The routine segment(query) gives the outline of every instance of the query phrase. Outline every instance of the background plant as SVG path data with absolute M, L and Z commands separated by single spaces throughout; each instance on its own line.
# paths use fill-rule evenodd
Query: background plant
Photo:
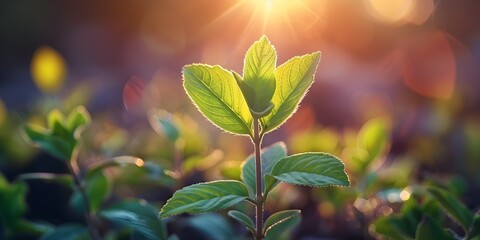
M 229 72 L 221 67 L 198 64 L 185 66 L 183 70 L 184 86 L 189 96 L 206 118 L 220 128 L 230 133 L 249 136 L 254 145 L 254 157 L 246 161 L 242 170 L 242 181 L 224 180 L 196 184 L 184 188 L 174 193 L 173 197 L 165 204 L 160 213 L 162 218 L 182 213 L 199 213 L 224 209 L 243 201 L 254 203 L 256 211 L 255 225 L 248 215 L 239 211 L 230 211 L 229 215 L 243 224 L 252 232 L 256 239 L 274 239 L 281 229 L 298 222 L 301 214 L 296 210 L 288 210 L 273 214 L 263 222 L 263 208 L 269 192 L 280 182 L 320 187 L 333 185 L 348 186 L 349 182 L 342 163 L 333 155 L 322 153 L 305 153 L 287 156 L 285 148 L 274 146 L 263 151 L 264 158 L 262 162 L 261 143 L 265 134 L 277 128 L 291 116 L 313 82 L 314 74 L 320 58 L 320 52 L 293 58 L 276 69 L 276 51 L 265 36 L 250 47 L 245 57 L 243 76 L 233 71 Z

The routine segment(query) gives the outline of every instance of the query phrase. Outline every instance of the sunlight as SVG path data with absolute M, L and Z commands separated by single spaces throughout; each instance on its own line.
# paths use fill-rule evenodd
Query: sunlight
M 391 0 L 387 1 L 383 0 L 366 0 L 365 3 L 367 9 L 372 16 L 380 20 L 382 20 L 388 23 L 393 23 L 395 24 L 404 23 L 410 15 L 413 10 L 414 0 Z

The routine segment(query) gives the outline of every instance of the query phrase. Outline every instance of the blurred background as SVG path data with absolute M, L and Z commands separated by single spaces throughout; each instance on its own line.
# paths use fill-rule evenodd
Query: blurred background
M 0 2 L 0 171 L 10 181 L 23 172 L 65 172 L 66 168 L 52 157 L 28 146 L 20 134 L 22 123 L 45 124 L 45 114 L 55 107 L 67 111 L 78 105 L 86 105 L 94 122 L 84 136 L 86 142 L 82 160 L 85 164 L 116 155 L 133 155 L 159 162 L 167 168 L 174 168 L 173 159 L 179 144 L 184 158 L 198 154 L 219 160 L 213 164 L 200 165 L 200 171 L 187 179 L 186 183 L 232 176 L 252 150 L 248 139 L 224 134 L 205 120 L 189 101 L 182 87 L 181 70 L 184 65 L 192 63 L 218 64 L 238 72 L 242 71 L 244 54 L 249 46 L 265 33 L 278 51 L 277 66 L 294 56 L 321 50 L 322 57 L 313 85 L 296 115 L 279 129 L 265 138 L 264 147 L 282 139 L 291 153 L 303 151 L 327 151 L 341 156 L 354 180 L 364 172 L 355 170 L 354 155 L 358 153 L 356 135 L 368 122 L 383 129 L 382 147 L 373 168 L 380 175 L 396 178 L 390 186 L 400 189 L 434 175 L 439 178 L 457 177 L 464 187 L 461 197 L 472 210 L 480 204 L 480 155 L 480 1 L 474 0 L 246 0 L 205 0 L 77 1 L 18 0 Z M 68 193 L 58 196 L 45 196 L 40 193 L 53 187 L 31 185 L 27 198 L 30 208 L 28 218 L 41 218 L 56 224 L 72 217 L 66 213 L 51 214 L 46 204 L 55 208 L 68 201 Z M 184 129 L 185 140 L 173 146 L 150 127 L 148 113 L 153 109 L 163 109 L 171 113 Z M 312 206 L 316 217 L 331 218 L 333 206 L 314 200 L 323 193 L 309 193 L 307 199 L 300 199 L 298 192 L 308 190 L 285 188 L 291 198 L 286 205 L 307 209 Z M 118 197 L 139 196 L 161 202 L 168 198 L 171 190 L 136 191 L 126 184 L 115 190 Z M 335 227 L 338 222 L 328 221 L 323 227 L 303 225 L 297 236 L 322 236 L 341 237 L 343 233 Z M 362 231 L 354 228 L 348 237 L 362 236 Z M 383 209 L 383 214 L 392 213 Z

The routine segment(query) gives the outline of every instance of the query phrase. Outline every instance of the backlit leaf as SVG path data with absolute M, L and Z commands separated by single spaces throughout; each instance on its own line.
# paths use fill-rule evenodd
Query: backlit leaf
M 265 117 L 260 119 L 262 124 L 262 128 L 264 132 L 268 132 L 274 130 L 286 121 L 294 112 L 310 87 L 313 81 L 315 72 L 320 59 L 320 52 L 315 52 L 315 53 L 293 58 L 288 61 L 277 68 L 275 72 L 276 84 L 275 92 L 272 98 L 272 102 L 274 106 L 270 114 Z
M 198 108 L 202 114 L 214 124 L 228 132 L 245 135 L 251 135 L 252 118 L 247 105 L 238 86 L 232 74 L 226 70 L 219 66 L 212 66 L 200 64 L 186 65 L 183 70 L 184 87 L 188 95 Z
M 254 99 L 252 99 L 250 94 L 244 95 L 250 108 L 256 112 L 261 112 L 267 109 L 274 93 L 276 84 L 275 79 L 275 71 L 277 54 L 274 48 L 270 43 L 266 36 L 263 36 L 259 41 L 254 42 L 247 52 L 245 58 L 243 72 L 243 80 L 248 87 L 254 91 Z
M 183 213 L 199 213 L 220 210 L 230 207 L 240 202 L 248 197 L 248 190 L 242 182 L 229 180 L 224 180 L 220 181 L 217 181 L 195 184 L 184 188 L 175 192 L 173 196 L 167 202 L 163 207 L 160 213 L 160 217 L 164 218 Z
M 285 157 L 276 163 L 272 170 L 271 175 L 273 177 L 280 181 L 292 184 L 304 185 L 317 187 L 330 186 L 349 186 L 350 184 L 348 177 L 345 172 L 345 165 L 336 157 L 326 153 L 303 153 Z
M 265 222 L 265 228 L 264 232 L 265 240 L 276 240 L 280 239 L 285 233 L 295 227 L 300 223 L 301 219 L 301 214 L 299 210 L 288 210 L 286 211 L 278 212 L 269 217 Z

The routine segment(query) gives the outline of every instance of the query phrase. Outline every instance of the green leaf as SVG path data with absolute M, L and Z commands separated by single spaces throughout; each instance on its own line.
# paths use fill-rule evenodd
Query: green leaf
M 474 216 L 473 222 L 472 223 L 469 229 L 468 234 L 466 239 L 468 240 L 473 239 L 480 239 L 480 211 L 478 211 Z
M 155 207 L 142 200 L 127 200 L 125 201 L 119 202 L 99 211 L 99 216 L 118 225 L 131 228 L 135 232 L 142 235 L 148 239 L 157 240 L 167 240 L 166 225 L 157 217 L 158 211 Z
M 267 37 L 263 36 L 261 39 L 253 43 L 251 47 L 247 51 L 245 58 L 243 72 L 243 81 L 249 88 L 253 90 L 254 94 L 252 95 L 249 89 L 245 95 L 244 87 L 242 87 L 243 83 L 239 84 L 242 90 L 244 96 L 251 110 L 255 112 L 262 112 L 268 109 L 271 105 L 271 100 L 274 93 L 276 85 L 275 76 L 276 59 L 277 55 L 275 49 L 270 43 Z M 239 80 L 237 76 L 237 82 L 243 82 Z
M 460 224 L 466 232 L 467 232 L 473 220 L 473 214 L 469 211 L 467 207 L 452 195 L 452 194 L 445 190 L 435 187 L 431 186 L 427 188 L 428 192 L 441 204 L 442 208 L 446 211 L 449 216 Z
M 169 141 L 175 142 L 180 136 L 180 132 L 172 117 L 172 114 L 162 109 L 156 109 L 158 110 L 154 110 L 150 111 L 149 116 L 149 122 L 151 126 L 158 134 L 166 136 Z
M 277 162 L 273 168 L 270 175 L 280 181 L 292 184 L 304 185 L 316 187 L 330 186 L 334 185 L 341 186 L 349 186 L 350 184 L 348 177 L 345 172 L 345 165 L 336 157 L 326 153 L 303 153 L 286 157 Z
M 415 239 L 422 240 L 436 240 L 440 239 L 445 240 L 455 240 L 455 239 L 445 232 L 440 224 L 429 216 L 425 215 L 417 228 L 416 235 Z
M 91 120 L 90 114 L 88 112 L 84 106 L 78 106 L 78 107 L 71 111 L 68 116 L 65 123 L 67 129 L 72 132 L 83 130 L 83 126 L 84 127 L 90 124 Z
M 232 210 L 228 212 L 228 215 L 241 223 L 246 227 L 253 233 L 255 232 L 255 229 L 254 224 L 252 220 L 249 216 L 242 212 L 234 210 Z
M 90 206 L 91 212 L 96 212 L 107 198 L 111 195 L 111 184 L 107 176 L 101 171 L 99 171 L 92 175 L 87 175 L 85 182 L 85 189 L 86 193 Z M 77 191 L 72 195 L 71 202 L 72 206 L 73 206 L 81 212 L 85 212 L 84 203 L 82 197 L 79 191 Z
M 233 239 L 236 237 L 228 221 L 224 218 L 217 214 L 212 213 L 204 214 L 193 216 L 188 219 L 188 223 L 189 227 L 194 228 L 199 231 L 204 233 L 209 240 L 216 240 Z
M 195 184 L 176 191 L 163 207 L 160 213 L 160 217 L 163 218 L 183 213 L 199 213 L 220 210 L 230 207 L 240 202 L 248 197 L 248 191 L 243 182 L 227 180 L 223 180 L 221 181 L 217 181 Z
M 264 232 L 265 240 L 275 240 L 279 239 L 288 231 L 295 227 L 300 223 L 301 219 L 301 215 L 299 210 L 288 210 L 286 211 L 278 212 L 269 217 L 265 222 L 265 228 Z M 290 239 L 292 238 L 287 238 Z
M 184 87 L 188 95 L 198 108 L 203 115 L 215 125 L 226 131 L 237 134 L 246 135 L 251 135 L 251 127 L 253 120 L 248 107 L 242 95 L 241 91 L 238 87 L 232 74 L 226 70 L 219 66 L 213 66 L 198 64 L 184 66 L 183 71 Z
M 275 129 L 285 122 L 293 113 L 313 82 L 315 72 L 320 59 L 320 52 L 317 52 L 299 57 L 295 57 L 278 67 L 275 72 L 276 84 L 276 89 L 272 98 L 272 102 L 274 106 L 270 114 L 260 120 L 262 125 L 263 132 L 269 132 Z
M 281 142 L 277 142 L 261 150 L 262 175 L 270 174 L 273 167 L 278 161 L 286 156 L 287 152 L 285 143 Z M 252 197 L 256 195 L 256 186 L 255 157 L 254 153 L 245 160 L 242 168 L 242 172 L 241 177 L 247 188 L 249 192 Z M 262 186 L 262 192 L 264 189 L 265 183 Z
M 54 229 L 53 231 L 50 231 L 43 235 L 40 239 L 41 240 L 56 240 L 60 239 L 65 240 L 90 240 L 89 234 L 87 229 L 83 226 L 75 224 L 70 224 L 66 225 L 63 225 Z
M 26 173 L 24 174 L 20 174 L 17 178 L 17 179 L 22 181 L 31 180 L 40 180 L 59 184 L 68 187 L 72 187 L 74 182 L 72 176 L 69 174 L 64 174 L 44 173 Z
M 273 228 L 277 225 L 292 218 L 300 218 L 301 216 L 301 211 L 299 210 L 287 210 L 279 212 L 273 214 L 268 218 L 267 219 L 264 224 L 264 235 Z
M 21 217 L 26 213 L 27 208 L 25 200 L 25 196 L 27 191 L 27 186 L 22 182 L 8 183 L 6 179 L 0 174 L 0 223 L 4 223 L 8 227 L 13 227 L 21 221 Z
M 71 111 L 66 121 L 64 117 L 60 111 L 55 109 L 50 112 L 47 117 L 48 125 L 48 130 L 37 126 L 27 125 L 24 129 L 25 135 L 32 143 L 37 145 L 44 150 L 52 155 L 65 161 L 71 160 L 77 154 L 77 147 L 81 132 L 90 121 L 90 116 L 84 107 L 78 107 Z

